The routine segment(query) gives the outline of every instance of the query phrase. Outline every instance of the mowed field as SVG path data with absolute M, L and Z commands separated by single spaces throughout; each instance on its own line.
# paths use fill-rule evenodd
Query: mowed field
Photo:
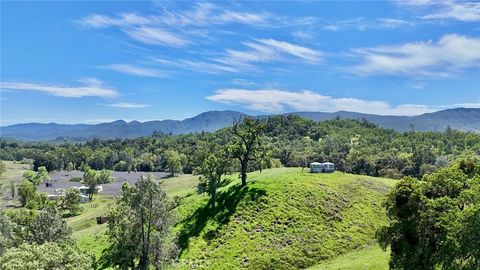
M 0 208 L 9 205 L 14 205 L 17 203 L 11 199 L 11 187 L 12 181 L 17 185 L 21 183 L 23 173 L 28 170 L 31 169 L 31 165 L 18 162 L 10 161 L 1 161 L 5 164 L 6 170 L 0 178 Z
M 4 185 L 8 184 L 12 181 L 20 182 L 22 180 L 22 176 L 24 172 L 31 169 L 31 165 L 18 162 L 10 161 L 2 161 L 2 163 L 4 163 L 6 167 L 6 172 L 1 175 L 0 180 L 0 184 L 4 184 Z

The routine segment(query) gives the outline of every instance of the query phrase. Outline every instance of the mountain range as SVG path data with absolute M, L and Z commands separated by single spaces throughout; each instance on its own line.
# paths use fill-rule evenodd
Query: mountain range
M 18 124 L 0 127 L 0 137 L 26 141 L 76 140 L 86 140 L 94 138 L 110 139 L 115 138 L 131 138 L 150 135 L 155 131 L 166 133 L 181 134 L 204 131 L 211 132 L 232 125 L 234 120 L 247 115 L 236 111 L 208 111 L 194 117 L 181 120 L 163 120 L 142 122 L 136 121 L 128 122 L 121 120 L 108 123 L 94 124 L 80 124 L 34 123 Z M 388 116 L 341 111 L 332 113 L 318 112 L 292 112 L 283 115 L 293 114 L 316 121 L 325 121 L 336 117 L 352 119 L 365 119 L 382 127 L 396 130 L 402 132 L 411 130 L 422 131 L 443 131 L 449 126 L 454 129 L 476 132 L 480 132 L 480 108 L 455 108 L 414 116 Z M 269 115 L 259 115 L 253 117 L 264 118 Z

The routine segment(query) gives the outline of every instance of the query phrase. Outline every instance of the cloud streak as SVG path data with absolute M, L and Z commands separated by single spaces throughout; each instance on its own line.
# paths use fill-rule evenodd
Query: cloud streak
M 115 103 L 107 104 L 102 104 L 105 106 L 117 108 L 128 109 L 139 109 L 151 107 L 151 105 L 145 104 L 141 104 L 126 102 L 119 102 Z
M 400 45 L 390 46 L 383 46 L 358 49 L 354 50 L 355 55 L 362 59 L 362 63 L 348 69 L 352 72 L 361 75 L 368 75 L 383 74 L 405 76 L 449 76 L 453 73 L 472 68 L 480 68 L 480 39 L 454 34 L 445 35 L 436 43 L 430 41 L 424 42 L 408 43 Z
M 407 26 L 412 26 L 416 23 L 400 19 L 388 18 L 384 18 L 372 20 L 368 20 L 362 17 L 358 18 L 349 19 L 330 22 L 326 24 L 321 28 L 324 30 L 335 31 L 348 30 L 352 29 L 361 31 L 372 30 L 383 30 L 394 29 Z
M 445 0 L 441 1 L 433 0 L 411 0 L 409 1 L 399 1 L 402 5 L 413 6 L 428 9 L 427 14 L 422 16 L 421 19 L 435 20 L 439 19 L 448 20 L 454 20 L 466 22 L 476 22 L 480 21 L 480 2 L 474 1 L 461 1 Z
M 154 45 L 167 45 L 177 47 L 181 47 L 187 45 L 189 41 L 181 37 L 177 34 L 172 33 L 163 29 L 151 27 L 137 27 L 133 28 L 123 29 L 123 30 L 128 36 L 137 41 L 142 43 Z
M 161 78 L 168 77 L 166 73 L 160 70 L 148 68 L 141 67 L 133 65 L 127 64 L 113 64 L 105 66 L 105 68 L 109 69 L 126 74 L 139 76 L 148 77 L 152 77 Z
M 393 106 L 386 102 L 382 101 L 371 101 L 354 98 L 337 98 L 329 96 L 325 96 L 315 92 L 307 90 L 301 91 L 289 91 L 274 89 L 268 89 L 250 90 L 244 89 L 233 88 L 229 89 L 219 89 L 212 95 L 207 97 L 208 100 L 230 105 L 237 105 L 255 111 L 270 113 L 278 113 L 290 111 L 311 111 L 328 112 L 347 111 L 385 115 L 418 115 L 436 110 L 425 105 L 411 104 L 402 104 L 397 106 Z
M 0 90 L 27 91 L 32 91 L 44 93 L 55 96 L 72 98 L 89 97 L 87 96 L 95 97 L 110 98 L 115 97 L 119 94 L 115 89 L 105 86 L 100 80 L 93 78 L 89 78 L 80 80 L 82 86 L 75 86 L 53 85 L 35 83 L 25 82 L 0 82 Z
M 162 13 L 147 15 L 142 15 L 135 13 L 121 13 L 116 16 L 110 16 L 98 14 L 94 14 L 83 18 L 78 21 L 83 25 L 98 28 L 102 28 L 114 26 L 127 27 L 150 26 L 157 26 L 161 25 L 166 26 L 199 26 L 220 25 L 234 23 L 252 25 L 257 25 L 265 23 L 270 15 L 267 13 L 247 12 L 235 11 L 209 3 L 197 3 L 192 9 L 183 11 L 171 11 L 164 9 Z

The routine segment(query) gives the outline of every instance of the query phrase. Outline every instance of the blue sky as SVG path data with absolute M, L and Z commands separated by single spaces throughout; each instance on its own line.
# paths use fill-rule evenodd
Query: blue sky
M 415 115 L 453 107 L 480 107 L 480 2 L 419 0 L 415 1 L 297 1 L 293 2 L 281 1 L 196 2 L 188 1 L 117 2 L 1 1 L 1 76 L 0 81 L 1 125 L 25 122 L 93 123 L 123 119 L 127 120 L 182 119 L 209 110 L 236 110 L 254 114 L 276 113 L 294 111 L 321 111 L 332 112 L 342 110 L 389 115 Z

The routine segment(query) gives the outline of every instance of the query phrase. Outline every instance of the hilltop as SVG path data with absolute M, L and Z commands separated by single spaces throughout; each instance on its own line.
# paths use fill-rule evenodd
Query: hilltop
M 220 193 L 217 208 L 213 211 L 206 207 L 207 196 L 193 195 L 185 198 L 179 208 L 180 220 L 176 228 L 180 233 L 180 244 L 182 249 L 179 268 L 187 269 L 195 266 L 200 269 L 303 269 L 350 252 L 375 245 L 373 238 L 376 230 L 387 222 L 382 203 L 385 196 L 395 181 L 383 178 L 377 178 L 336 172 L 332 174 L 311 174 L 298 168 L 278 168 L 249 174 L 249 184 L 243 188 L 238 185 L 238 179 L 234 176 L 226 178 Z
M 247 115 L 246 114 L 234 111 L 208 111 L 194 117 L 181 120 L 169 120 L 141 122 L 137 121 L 128 122 L 119 120 L 113 122 L 90 125 L 84 124 L 28 123 L 0 127 L 0 137 L 27 141 L 48 141 L 89 140 L 93 138 L 109 139 L 118 138 L 132 138 L 151 135 L 155 131 L 164 133 L 181 134 L 196 132 L 212 132 L 232 125 L 233 121 Z M 286 114 L 298 115 L 304 118 L 316 121 L 324 121 L 339 117 L 343 119 L 364 119 L 385 128 L 393 129 L 401 132 L 413 130 L 422 131 L 443 131 L 449 126 L 454 129 L 466 131 L 480 132 L 480 108 L 455 108 L 414 116 L 388 116 L 339 111 L 334 113 L 314 112 L 294 112 Z M 265 118 L 271 115 L 260 115 L 252 117 Z

